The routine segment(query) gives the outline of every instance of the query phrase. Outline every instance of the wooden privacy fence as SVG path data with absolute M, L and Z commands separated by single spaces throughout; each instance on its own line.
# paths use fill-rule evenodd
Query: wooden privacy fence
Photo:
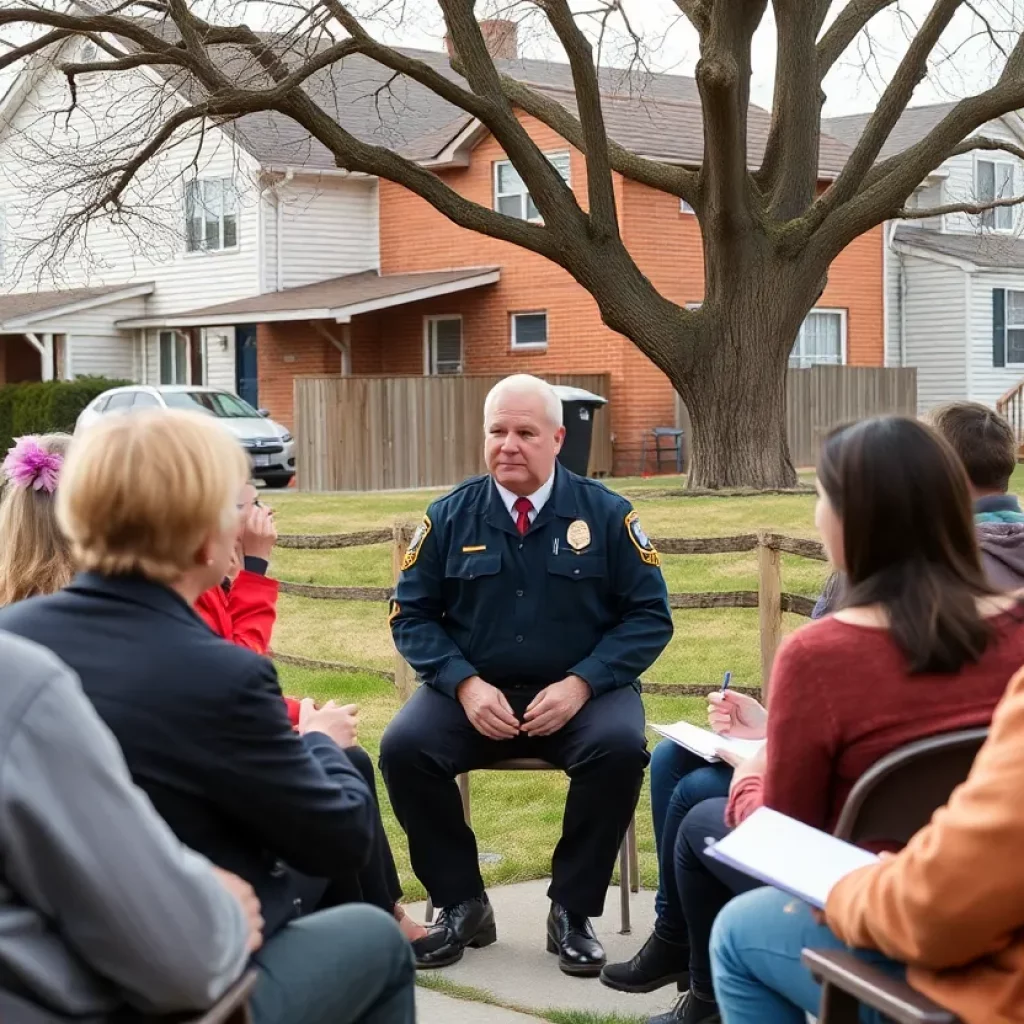
M 818 561 L 826 561 L 822 544 L 763 531 L 755 534 L 707 538 L 653 538 L 652 542 L 662 554 L 703 555 L 756 551 L 758 556 L 758 590 L 675 593 L 668 595 L 672 609 L 759 608 L 760 657 L 762 678 L 761 693 L 766 698 L 771 668 L 782 634 L 782 617 L 785 611 L 810 618 L 815 602 L 809 598 L 784 592 L 782 588 L 781 554 L 787 553 Z M 330 550 L 386 543 L 391 543 L 393 577 L 396 582 L 416 524 L 397 524 L 393 529 L 330 535 L 283 535 L 278 537 L 278 546 L 296 549 Z M 314 599 L 353 600 L 387 603 L 394 588 L 330 586 L 280 581 L 280 592 Z M 278 661 L 304 666 L 371 672 L 393 678 L 403 701 L 414 691 L 415 679 L 412 669 L 396 651 L 394 672 L 383 672 L 361 666 L 322 662 L 275 651 L 273 655 Z M 709 684 L 672 684 L 644 681 L 645 691 L 667 694 L 704 694 Z
M 483 403 L 488 392 L 504 375 L 485 376 L 459 375 L 392 377 L 297 377 L 294 384 L 295 434 L 297 441 L 297 484 L 302 490 L 315 491 L 408 489 L 449 486 L 483 471 Z M 590 474 L 610 474 L 612 467 L 610 417 L 605 409 L 594 414 Z M 543 375 L 551 383 L 579 387 L 607 398 L 611 392 L 609 374 L 585 374 Z
M 892 414 L 915 417 L 917 413 L 917 370 L 912 368 L 857 367 L 848 366 L 818 366 L 806 369 L 790 369 L 787 376 L 787 431 L 792 461 L 797 466 L 814 466 L 823 438 L 835 427 L 872 416 Z M 687 456 L 692 436 L 689 414 L 681 399 L 676 397 L 676 425 L 685 431 Z

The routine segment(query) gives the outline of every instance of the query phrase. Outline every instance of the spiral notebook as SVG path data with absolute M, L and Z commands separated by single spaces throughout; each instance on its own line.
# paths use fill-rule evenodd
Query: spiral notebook
M 764 740 L 737 739 L 718 735 L 712 731 L 698 727 L 684 721 L 667 725 L 652 724 L 651 728 L 660 735 L 689 750 L 709 762 L 716 762 L 721 760 L 717 752 L 720 749 L 726 749 L 744 758 L 750 757 L 758 751 L 763 744 Z
M 766 807 L 761 807 L 723 839 L 704 848 L 705 855 L 796 897 L 819 909 L 823 909 L 833 886 L 851 872 L 879 862 L 876 855 Z

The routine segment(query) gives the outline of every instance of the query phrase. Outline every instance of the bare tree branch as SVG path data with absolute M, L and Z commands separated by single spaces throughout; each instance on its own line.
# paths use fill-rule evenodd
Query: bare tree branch
M 674 0 L 675 4 L 683 14 L 698 31 L 702 35 L 708 30 L 709 24 L 710 10 L 713 0 Z
M 1019 146 L 1007 140 L 974 135 L 966 139 L 950 151 L 949 156 L 969 154 L 976 151 L 1001 151 L 1016 156 L 1024 162 L 1024 147 Z
M 550 22 L 569 58 L 584 144 L 581 150 L 587 155 L 589 212 L 595 235 L 618 239 L 619 231 L 611 168 L 598 77 L 589 43 L 577 25 L 565 0 L 540 0 Z
M 895 216 L 900 219 L 928 219 L 953 214 L 979 215 L 987 211 L 1024 204 L 1024 196 L 1015 196 L 980 203 L 974 202 L 961 202 L 932 207 L 920 208 L 905 208 L 898 210 Z
M 695 209 L 699 209 L 698 173 L 689 169 L 644 158 L 609 139 L 608 152 L 612 168 L 626 177 L 659 190 L 681 197 Z M 513 78 L 503 75 L 501 79 L 503 91 L 513 104 L 542 122 L 582 152 L 586 153 L 586 143 L 580 122 L 563 105 Z
M 817 44 L 817 75 L 819 82 L 823 80 L 829 71 L 847 50 L 854 40 L 867 26 L 873 17 L 899 0 L 850 0 L 836 18 Z
M 769 193 L 769 212 L 773 217 L 786 221 L 804 212 L 817 194 L 821 110 L 824 99 L 817 72 L 815 42 L 820 26 L 817 18 L 823 15 L 827 5 L 820 5 L 816 17 L 807 17 L 806 4 L 795 0 L 773 0 L 777 35 L 776 73 L 771 125 L 761 166 L 754 179 Z
M 929 56 L 963 0 L 936 0 L 879 101 L 848 161 L 837 179 L 817 202 L 811 212 L 810 225 L 816 228 L 835 210 L 854 196 L 908 104 L 917 86 L 924 77 Z

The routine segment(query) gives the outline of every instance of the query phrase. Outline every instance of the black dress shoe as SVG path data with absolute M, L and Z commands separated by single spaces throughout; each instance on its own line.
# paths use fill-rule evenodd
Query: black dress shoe
M 698 997 L 693 991 L 689 990 L 681 996 L 672 1010 L 667 1013 L 650 1018 L 646 1024 L 721 1024 L 721 1018 L 716 1002 Z
M 567 910 L 556 903 L 552 903 L 547 925 L 547 951 L 559 955 L 559 966 L 563 973 L 575 976 L 598 976 L 606 961 L 605 951 L 598 939 L 588 918 Z
M 683 990 L 688 989 L 689 977 L 688 965 L 689 959 L 689 945 L 672 943 L 653 933 L 630 961 L 605 965 L 600 976 L 601 982 L 609 988 L 630 993 L 648 993 L 667 985 L 676 984 Z
M 461 960 L 465 947 L 482 948 L 494 943 L 497 937 L 494 914 L 487 895 L 443 908 L 439 911 L 437 921 L 428 931 L 427 935 L 412 943 L 417 969 L 427 969 L 444 967 Z

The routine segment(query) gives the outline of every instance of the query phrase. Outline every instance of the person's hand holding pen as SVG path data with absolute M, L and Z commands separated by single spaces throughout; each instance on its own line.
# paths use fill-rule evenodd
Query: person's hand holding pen
M 708 697 L 708 717 L 710 728 L 720 735 L 742 739 L 765 739 L 767 724 L 767 710 L 754 698 L 730 689 L 731 673 L 726 673 L 722 690 L 711 692 Z

